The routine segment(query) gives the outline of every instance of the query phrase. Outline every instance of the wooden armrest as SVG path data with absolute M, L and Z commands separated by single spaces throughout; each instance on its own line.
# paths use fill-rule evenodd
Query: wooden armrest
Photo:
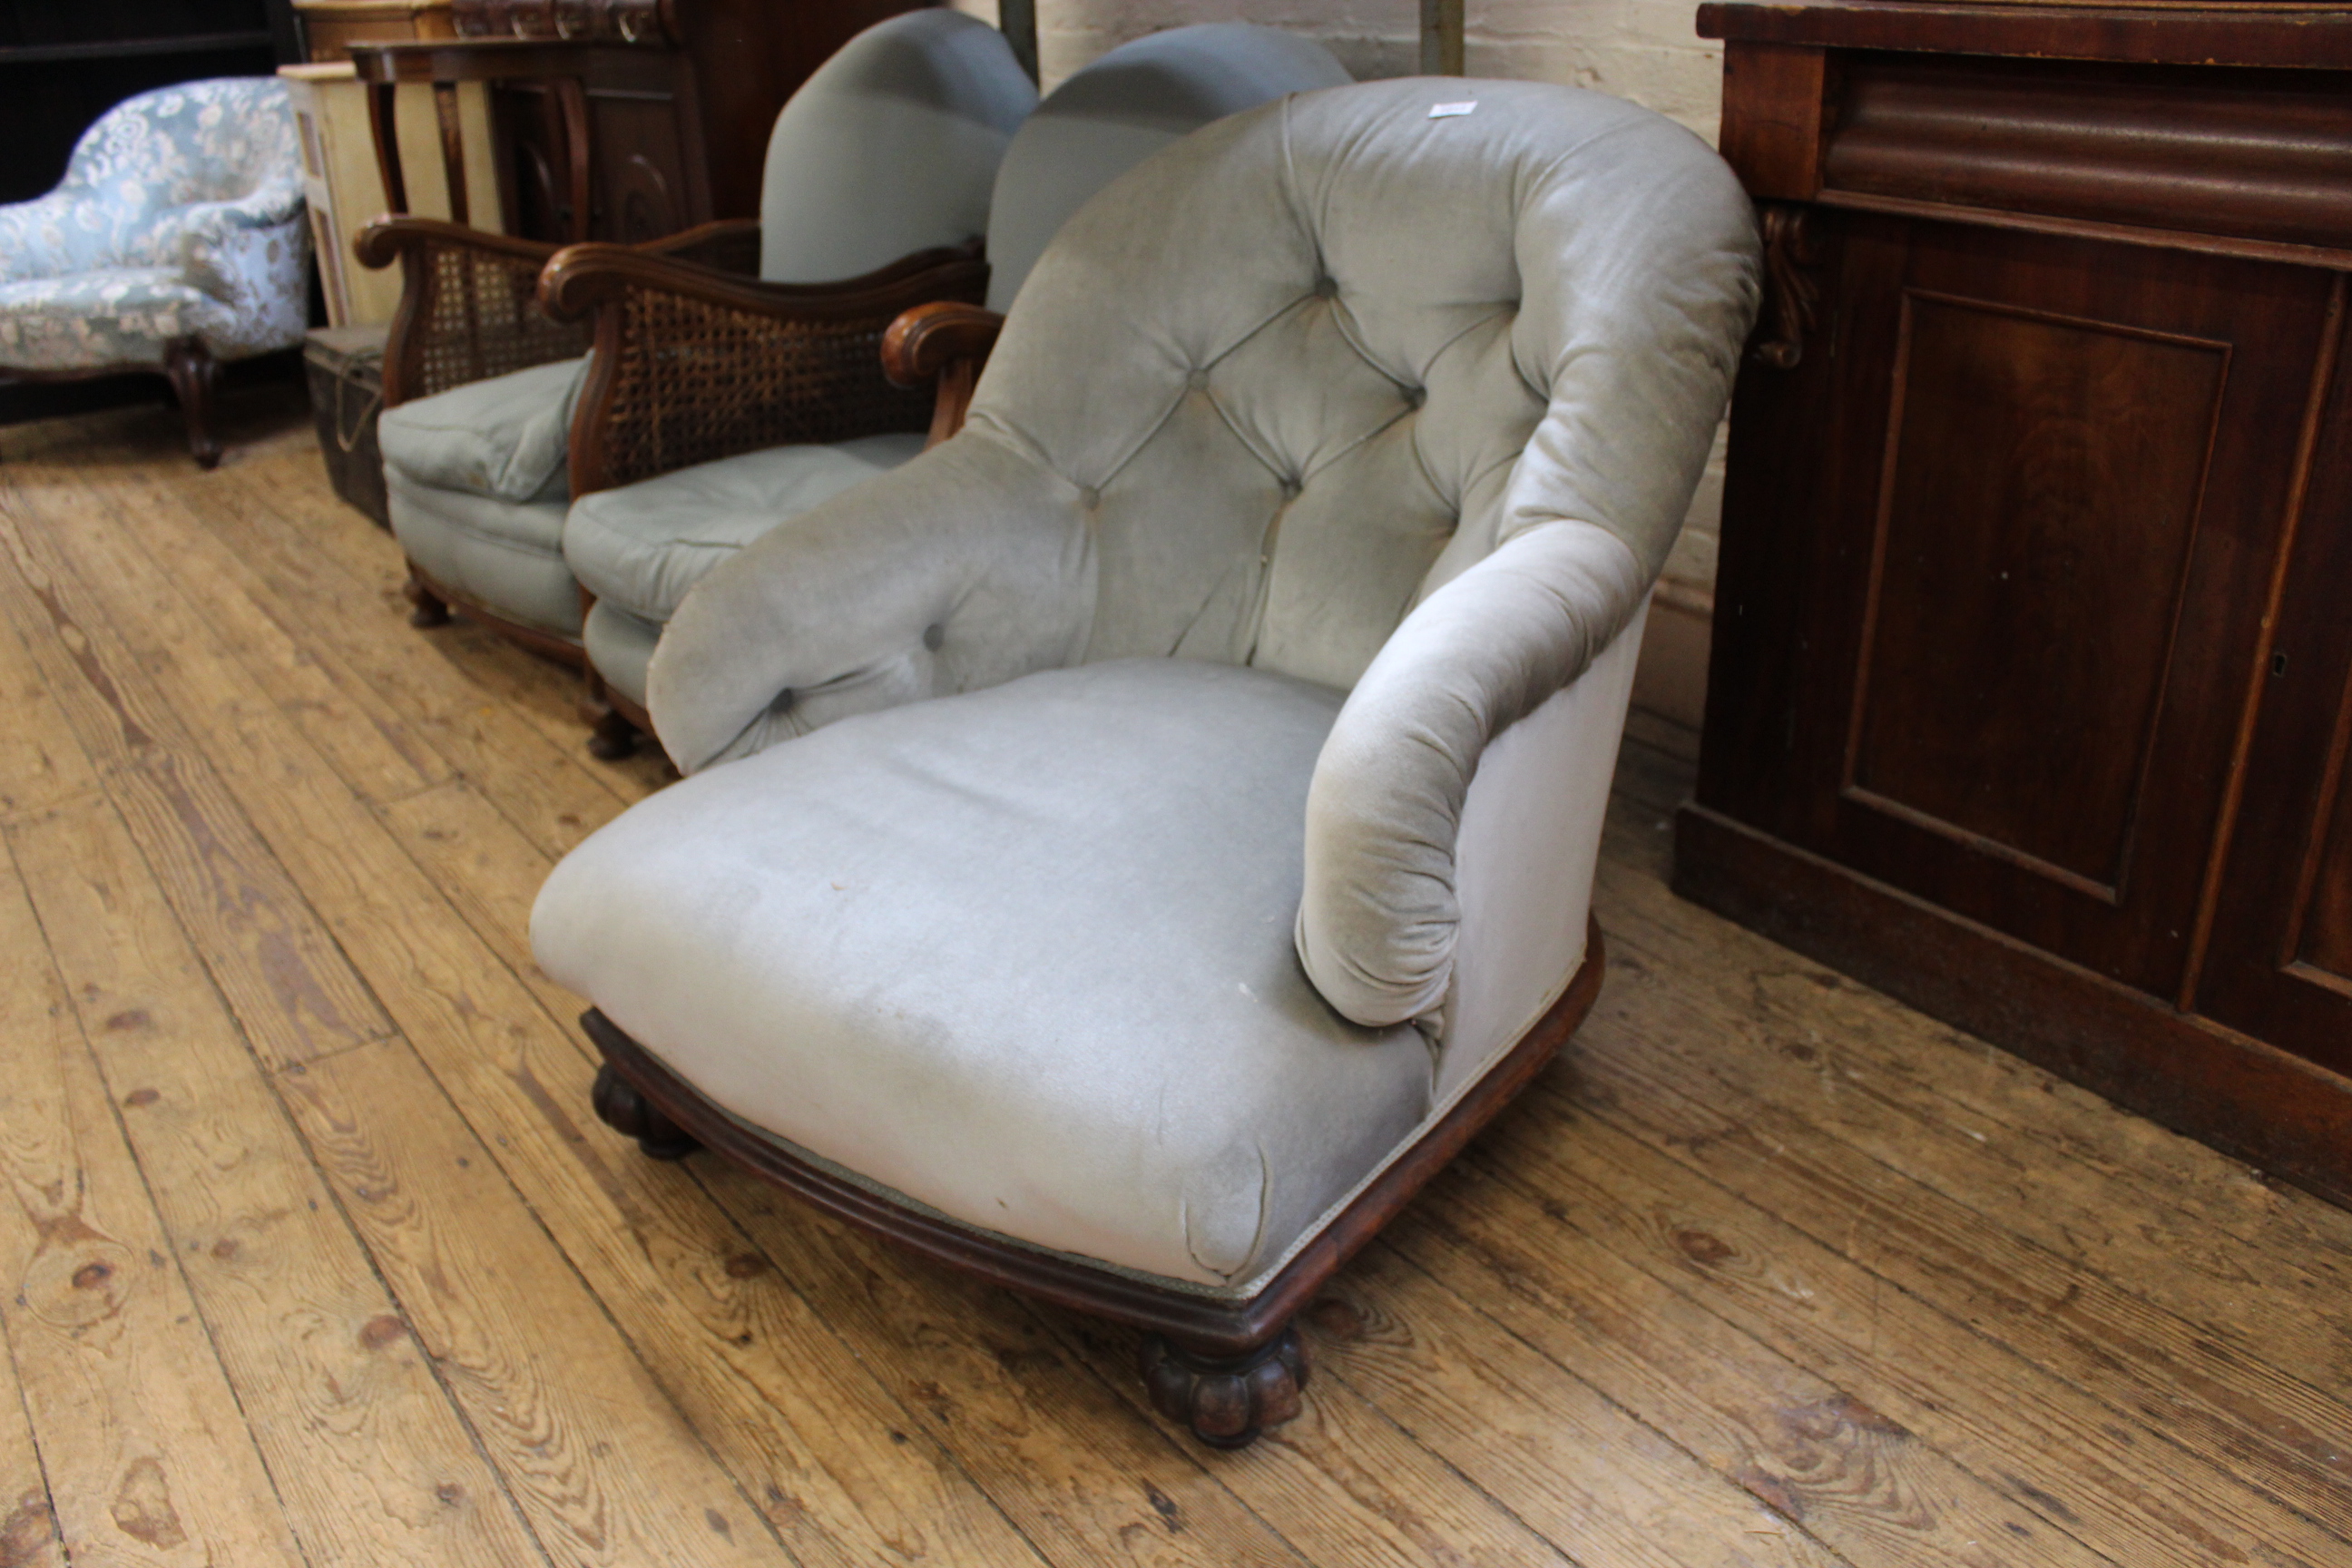
M 360 262 L 372 268 L 387 268 L 405 251 L 437 245 L 474 250 L 541 266 L 560 250 L 555 244 L 505 236 L 441 220 L 404 216 L 385 216 L 371 221 L 354 237 L 353 248 Z
M 923 427 L 931 397 L 892 386 L 883 376 L 877 346 L 887 325 L 910 304 L 942 298 L 977 300 L 984 295 L 989 269 L 973 245 L 920 252 L 862 277 L 811 285 L 769 284 L 638 247 L 594 243 L 565 247 L 538 276 L 540 311 L 562 321 L 593 318 L 595 351 L 575 409 L 569 453 L 574 497 L 735 454 L 791 442 L 833 442 Z
M 635 288 L 671 294 L 702 303 L 787 321 L 822 321 L 867 314 L 889 308 L 910 294 L 921 298 L 922 286 L 968 293 L 975 278 L 984 284 L 987 265 L 978 258 L 976 245 L 920 251 L 862 277 L 817 284 L 772 284 L 637 247 L 592 242 L 564 247 L 547 264 L 539 284 L 541 307 L 557 320 L 574 321 Z
M 894 320 L 884 336 L 881 351 L 885 374 L 893 384 L 912 389 L 931 383 L 951 365 L 962 361 L 985 363 L 1003 327 L 1003 314 L 966 303 L 942 300 L 908 310 Z

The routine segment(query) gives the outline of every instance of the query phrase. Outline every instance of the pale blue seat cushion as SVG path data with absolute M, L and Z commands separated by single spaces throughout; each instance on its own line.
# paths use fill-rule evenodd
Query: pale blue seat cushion
M 585 356 L 557 361 L 456 387 L 386 409 L 380 421 L 380 439 L 388 475 L 398 472 L 413 484 L 513 501 L 560 500 L 568 496 L 567 433 L 588 364 Z
M 897 468 L 920 452 L 925 437 L 912 433 L 888 433 L 834 445 L 806 444 L 778 447 L 709 462 L 582 498 L 572 504 L 564 530 L 563 552 L 573 574 L 597 598 L 657 625 L 667 620 L 686 594 L 708 571 L 774 527 L 867 479 Z
M 1412 1026 L 1370 1030 L 1346 1021 L 1316 993 L 1291 950 L 1307 784 L 1343 693 L 1268 672 L 1201 660 L 1100 662 L 853 718 L 666 789 L 600 830 L 560 864 L 538 901 L 531 934 L 541 963 L 721 1106 L 751 1124 L 964 1224 L 1207 1289 L 1239 1289 L 1273 1267 L 1419 1124 L 1431 1105 L 1433 1051 Z

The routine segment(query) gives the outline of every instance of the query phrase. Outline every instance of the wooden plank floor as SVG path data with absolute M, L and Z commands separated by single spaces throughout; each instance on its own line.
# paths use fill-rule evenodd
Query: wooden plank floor
M 554 857 L 664 780 L 658 765 L 590 761 L 564 675 L 464 625 L 421 634 L 403 623 L 393 544 L 331 496 L 300 407 L 269 388 L 237 402 L 228 460 L 201 475 L 158 408 L 0 430 L 0 1564 L 1174 1564 L 1995 1565 L 2352 1564 L 2352 1219 L 1672 899 L 1664 883 L 1681 764 L 1629 742 L 1600 878 L 1612 972 L 1596 1013 L 1559 1062 L 1307 1315 L 1318 1370 L 1304 1418 L 1242 1455 L 1182 1441 L 1139 1402 L 1129 1335 L 908 1261 L 709 1163 L 649 1163 L 588 1115 L 592 1058 L 523 938 L 528 903 Z

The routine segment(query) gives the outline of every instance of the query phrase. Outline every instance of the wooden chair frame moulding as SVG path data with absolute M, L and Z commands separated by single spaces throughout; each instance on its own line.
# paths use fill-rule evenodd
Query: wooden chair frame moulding
M 598 1117 L 655 1158 L 674 1159 L 704 1147 L 829 1215 L 960 1272 L 1071 1309 L 1143 1329 L 1142 1371 L 1156 1406 L 1213 1447 L 1240 1447 L 1296 1413 L 1307 1366 L 1291 1321 L 1337 1272 L 1544 1068 L 1590 1013 L 1606 972 L 1603 939 L 1596 920 L 1589 919 L 1585 959 L 1558 1000 L 1444 1114 L 1428 1127 L 1254 1296 L 1236 1300 L 1184 1291 L 1041 1250 L 912 1210 L 829 1172 L 730 1116 L 594 1008 L 583 1015 L 583 1027 L 604 1057 L 593 1098 Z

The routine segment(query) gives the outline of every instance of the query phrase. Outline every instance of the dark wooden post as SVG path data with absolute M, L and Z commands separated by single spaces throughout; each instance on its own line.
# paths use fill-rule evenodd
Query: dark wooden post
M 1465 68 L 1465 0 L 1421 0 L 1421 69 L 1423 74 L 1462 76 Z
M 1035 0 L 1000 0 L 1000 27 L 1016 58 L 1034 81 L 1041 81 Z

